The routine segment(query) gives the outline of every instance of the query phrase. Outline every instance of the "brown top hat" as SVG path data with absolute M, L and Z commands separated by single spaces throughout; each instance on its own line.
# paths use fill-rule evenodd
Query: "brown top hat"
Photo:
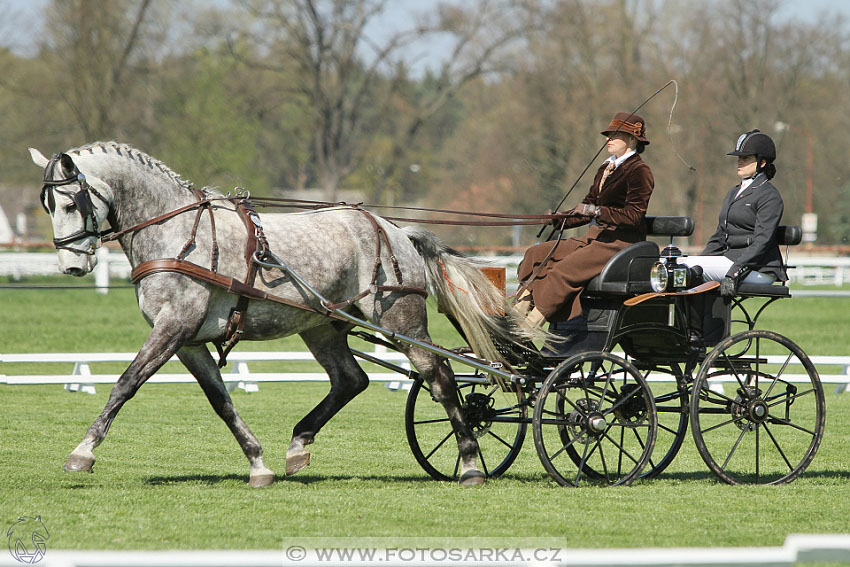
M 607 136 L 615 132 L 623 132 L 632 135 L 640 142 L 647 144 L 651 143 L 646 136 L 646 127 L 644 119 L 641 116 L 624 112 L 617 112 L 606 129 L 601 132 L 603 135 Z

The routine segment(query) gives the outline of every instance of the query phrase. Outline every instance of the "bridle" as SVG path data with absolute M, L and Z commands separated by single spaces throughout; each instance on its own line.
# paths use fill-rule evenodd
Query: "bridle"
M 52 179 L 56 166 L 64 154 L 55 154 L 45 168 L 44 182 L 41 192 L 41 203 L 47 213 L 52 215 L 56 207 L 55 192 L 71 198 L 83 221 L 83 229 L 62 238 L 54 238 L 53 243 L 57 250 L 66 249 L 79 253 L 93 255 L 97 244 L 92 244 L 88 250 L 82 250 L 71 245 L 86 238 L 93 237 L 97 240 L 109 233 L 111 229 L 100 231 L 96 211 L 91 198 L 92 194 L 109 206 L 109 201 L 87 182 L 86 177 L 75 164 L 71 175 L 67 178 L 56 180 Z M 76 192 L 60 189 L 62 187 L 79 183 L 80 190 Z

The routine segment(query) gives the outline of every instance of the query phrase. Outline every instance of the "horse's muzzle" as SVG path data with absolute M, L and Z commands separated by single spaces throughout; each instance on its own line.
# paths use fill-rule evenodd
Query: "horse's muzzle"
M 95 255 L 91 255 L 83 251 L 79 251 L 74 249 L 62 249 L 58 251 L 59 269 L 63 274 L 81 277 L 91 272 L 95 267 L 97 263 L 97 259 Z

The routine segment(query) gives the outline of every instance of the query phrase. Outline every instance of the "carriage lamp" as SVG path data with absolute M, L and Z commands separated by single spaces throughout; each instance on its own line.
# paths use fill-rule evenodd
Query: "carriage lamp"
M 650 272 L 650 284 L 653 291 L 658 292 L 662 292 L 666 290 L 668 282 L 669 274 L 665 262 L 658 260 L 652 266 Z
M 652 265 L 650 272 L 650 285 L 654 292 L 662 292 L 668 290 L 683 289 L 689 287 L 689 270 L 688 266 L 678 263 L 678 258 L 682 256 L 678 248 L 671 245 L 665 248 L 662 252 L 661 258 Z

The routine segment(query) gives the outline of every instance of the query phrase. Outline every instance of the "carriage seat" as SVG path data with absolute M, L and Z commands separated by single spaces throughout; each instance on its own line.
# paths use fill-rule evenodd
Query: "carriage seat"
M 585 290 L 585 295 L 628 295 L 651 292 L 649 276 L 651 266 L 659 257 L 659 247 L 655 242 L 643 241 L 631 245 L 614 255 L 607 263 L 600 274 L 591 280 Z M 694 222 L 691 217 L 655 216 L 646 216 L 646 235 L 671 237 L 680 236 L 689 236 L 694 231 Z
M 784 283 L 776 284 L 755 284 L 741 283 L 738 287 L 738 295 L 746 297 L 773 297 L 777 298 L 790 297 L 790 290 Z M 777 227 L 776 234 L 777 243 L 780 245 L 790 246 L 799 244 L 802 240 L 802 231 L 800 226 L 792 225 L 781 225 Z

